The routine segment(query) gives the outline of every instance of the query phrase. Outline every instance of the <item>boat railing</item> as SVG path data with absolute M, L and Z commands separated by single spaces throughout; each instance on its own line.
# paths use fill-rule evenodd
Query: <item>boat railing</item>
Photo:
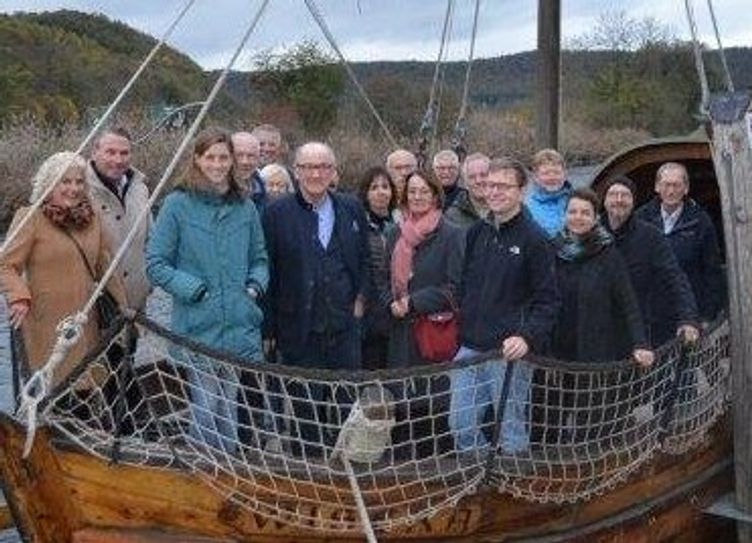
M 209 350 L 140 316 L 116 326 L 102 342 L 40 406 L 40 421 L 52 428 L 56 441 L 123 464 L 182 471 L 199 477 L 224 497 L 257 513 L 290 524 L 330 531 L 355 530 L 360 523 L 353 488 L 357 488 L 373 528 L 386 531 L 437 514 L 478 490 L 490 490 L 541 503 L 575 503 L 595 497 L 618 486 L 657 455 L 680 455 L 704 446 L 716 421 L 727 409 L 730 371 L 728 322 L 722 319 L 711 326 L 691 349 L 673 341 L 658 350 L 654 365 L 643 369 L 628 361 L 593 364 L 535 358 L 508 364 L 494 351 L 462 361 L 396 370 L 352 372 L 295 368 L 278 364 L 254 363 Z M 136 335 L 141 349 L 148 346 L 152 359 L 135 365 L 130 354 Z

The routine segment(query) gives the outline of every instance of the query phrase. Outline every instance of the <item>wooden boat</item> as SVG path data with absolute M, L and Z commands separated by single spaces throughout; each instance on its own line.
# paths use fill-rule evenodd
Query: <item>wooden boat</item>
M 493 444 L 465 457 L 439 445 L 436 434 L 429 454 L 418 454 L 413 446 L 405 458 L 387 440 L 374 452 L 372 438 L 387 428 L 391 410 L 411 401 L 383 399 L 383 416 L 366 415 L 362 403 L 364 388 L 415 390 L 429 382 L 447 382 L 456 366 L 370 374 L 315 373 L 262 365 L 253 368 L 175 337 L 144 319 L 129 323 L 140 328 L 142 340 L 150 334 L 167 344 L 165 359 L 142 368 L 131 367 L 127 357 L 112 366 L 112 346 L 128 344 L 128 325 L 117 330 L 38 406 L 41 421 L 28 456 L 24 452 L 33 428 L 0 414 L 0 473 L 17 528 L 25 540 L 44 543 L 131 542 L 253 542 L 392 541 L 684 541 L 731 540 L 733 523 L 705 515 L 702 509 L 733 487 L 731 429 L 727 414 L 730 370 L 728 322 L 720 322 L 692 354 L 675 345 L 666 345 L 652 369 L 643 372 L 626 363 L 593 365 L 531 360 L 534 384 L 529 402 L 531 446 L 521 451 L 504 451 L 495 427 L 510 403 L 505 393 L 488 408 L 493 419 L 480 423 Z M 213 365 L 252 375 L 240 390 L 258 394 L 269 409 L 255 412 L 288 421 L 287 429 L 261 420 L 250 441 L 211 445 L 192 436 L 195 422 L 186 401 L 190 388 L 182 371 L 180 349 Z M 709 145 L 702 137 L 649 142 L 613 157 L 597 172 L 593 184 L 598 189 L 612 174 L 629 174 L 640 186 L 640 202 L 650 197 L 656 167 L 669 160 L 685 162 L 693 180 L 692 195 L 720 218 Z M 325 386 L 333 399 L 343 389 L 352 400 L 349 414 L 333 413 L 335 423 L 321 422 L 323 459 L 309 458 L 300 439 L 285 432 L 299 422 L 281 405 L 301 398 L 287 396 L 288 385 Z M 300 449 L 267 450 L 270 436 Z M 133 382 L 141 395 L 136 406 L 128 405 L 128 389 Z M 126 411 L 134 420 L 130 435 L 119 431 Z M 415 415 L 435 422 L 446 414 L 446 404 L 434 413 Z M 338 437 L 335 444 L 325 442 L 325 424 Z M 464 366 L 496 363 L 492 354 Z M 106 390 L 110 381 L 118 383 L 114 396 Z M 510 364 L 509 380 L 521 370 Z M 562 398 L 566 393 L 576 398 L 568 404 Z M 438 395 L 446 395 L 445 385 L 438 385 Z M 586 381 L 588 388 L 568 384 Z M 590 403 L 580 406 L 580 393 Z
M 555 399 L 537 400 L 535 386 L 529 408 L 535 425 L 530 451 L 513 453 L 494 448 L 483 449 L 469 459 L 438 449 L 426 456 L 386 456 L 372 462 L 310 460 L 290 452 L 269 453 L 251 444 L 236 455 L 194 443 L 191 438 L 180 367 L 164 362 L 134 371 L 147 405 L 133 410 L 148 413 L 139 431 L 119 442 L 112 425 L 91 414 L 72 416 L 82 405 L 70 405 L 70 394 L 104 370 L 105 355 L 128 334 L 119 329 L 56 390 L 39 413 L 48 426 L 38 429 L 29 457 L 22 458 L 28 431 L 17 421 L 0 415 L 0 471 L 17 528 L 26 541 L 52 543 L 178 541 L 235 541 L 276 542 L 362 541 L 368 529 L 381 541 L 635 541 L 704 540 L 731 535 L 734 524 L 706 516 L 701 510 L 733 486 L 730 431 L 726 416 L 729 368 L 727 323 L 721 322 L 691 357 L 674 344 L 661 349 L 660 361 L 648 373 L 635 370 L 631 364 L 576 365 L 563 371 L 550 361 L 535 360 L 537 391 L 551 391 L 572 374 L 596 387 L 633 395 L 612 404 L 621 405 L 605 416 L 610 401 L 605 393 L 585 409 L 604 414 L 587 427 L 586 436 L 564 439 L 564 426 L 534 413 Z M 267 366 L 253 370 L 278 377 L 320 383 L 394 386 L 397 381 L 441 378 L 454 366 L 439 366 L 397 374 L 319 375 Z M 173 348 L 182 347 L 228 365 L 214 353 L 179 339 L 144 319 L 136 321 L 144 338 L 154 333 Z M 614 420 L 631 421 L 614 431 Z M 107 413 L 116 411 L 112 405 L 101 407 Z M 678 375 L 694 375 L 688 382 Z

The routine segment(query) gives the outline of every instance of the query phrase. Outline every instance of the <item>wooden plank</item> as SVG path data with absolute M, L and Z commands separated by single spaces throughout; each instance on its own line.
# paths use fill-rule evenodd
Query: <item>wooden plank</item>
M 182 532 L 213 537 L 278 543 L 328 540 L 345 542 L 362 540 L 355 534 L 326 534 L 286 524 L 280 520 L 273 520 L 239 506 L 212 490 L 197 477 L 172 471 L 108 465 L 102 461 L 77 452 L 61 451 L 59 455 L 60 476 L 82 506 L 85 525 L 98 528 L 115 527 L 133 529 L 146 529 L 164 526 Z M 379 536 L 382 541 L 433 541 L 437 540 L 472 541 L 480 537 L 539 535 L 583 525 L 614 515 L 635 503 L 646 500 L 691 479 L 730 451 L 728 434 L 721 425 L 711 437 L 708 447 L 688 454 L 679 461 L 674 457 L 662 457 L 622 486 L 596 500 L 577 506 L 542 505 L 489 493 L 464 499 L 454 508 L 434 517 Z M 317 514 L 341 514 L 322 505 Z
M 2 492 L 0 492 L 0 531 L 10 528 L 13 524 L 13 520 L 10 512 L 9 507 L 4 498 Z M 0 488 L 2 488 L 2 483 L 0 480 Z
M 0 413 L 0 461 L 0 476 L 4 483 L 4 492 L 18 528 L 30 541 L 41 543 L 68 543 L 74 531 L 79 527 L 80 518 L 71 500 L 68 499 L 68 491 L 56 477 L 58 468 L 54 455 L 50 451 L 45 431 L 40 431 L 29 458 L 24 460 L 22 454 L 25 436 L 5 414 Z
M 732 389 L 734 428 L 735 470 L 737 507 L 744 513 L 752 515 L 752 429 L 749 424 L 752 419 L 752 397 L 749 393 L 752 387 L 752 252 L 752 150 L 745 116 L 749 107 L 749 95 L 744 93 L 718 95 L 710 106 L 713 123 L 713 159 L 715 164 L 721 196 L 725 237 L 730 306 L 732 369 Z M 743 543 L 752 542 L 752 529 L 739 523 L 739 540 Z
M 127 530 L 93 529 L 90 528 L 78 531 L 73 536 L 72 543 L 235 543 L 236 540 L 198 537 L 182 534 L 172 534 L 151 530 Z
M 538 149 L 558 147 L 560 91 L 561 0 L 539 0 L 538 7 L 537 83 L 536 88 L 536 144 Z

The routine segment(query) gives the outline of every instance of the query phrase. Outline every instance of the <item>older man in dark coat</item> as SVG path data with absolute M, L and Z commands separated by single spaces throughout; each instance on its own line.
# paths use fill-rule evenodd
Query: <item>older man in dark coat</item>
M 710 218 L 700 205 L 688 196 L 690 187 L 689 174 L 681 163 L 669 162 L 662 165 L 656 173 L 655 191 L 658 195 L 655 199 L 640 208 L 634 215 L 639 218 L 652 224 L 660 230 L 668 241 L 679 264 L 689 280 L 697 305 L 701 320 L 707 322 L 713 320 L 724 305 L 724 284 L 719 245 L 715 229 Z
M 271 203 L 266 209 L 264 223 L 271 277 L 267 305 L 266 335 L 268 342 L 274 342 L 283 363 L 312 368 L 357 369 L 361 366 L 360 325 L 368 282 L 367 230 L 365 214 L 360 205 L 350 197 L 329 190 L 336 168 L 335 156 L 330 147 L 322 143 L 312 142 L 301 146 L 296 153 L 295 170 L 299 183 L 298 191 Z M 311 385 L 310 398 L 302 385 L 291 383 L 287 390 L 301 399 L 292 401 L 296 419 L 316 420 L 314 402 L 323 400 L 326 392 L 322 387 Z M 316 424 L 301 423 L 301 437 L 309 442 L 321 443 L 322 427 Z M 319 455 L 321 450 L 314 447 L 308 452 Z
M 608 181 L 605 188 L 603 201 L 607 217 L 606 226 L 611 232 L 628 268 L 633 287 L 637 295 L 647 333 L 647 338 L 651 346 L 659 346 L 677 335 L 691 342 L 696 340 L 699 334 L 697 327 L 698 318 L 695 300 L 687 277 L 679 266 L 669 244 L 658 229 L 633 215 L 636 187 L 631 179 L 624 176 L 616 176 Z

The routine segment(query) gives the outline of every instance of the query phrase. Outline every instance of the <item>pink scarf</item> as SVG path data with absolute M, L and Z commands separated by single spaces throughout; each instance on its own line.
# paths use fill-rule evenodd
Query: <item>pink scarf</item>
M 400 236 L 396 243 L 392 254 L 391 271 L 391 281 L 392 293 L 395 300 L 399 299 L 408 294 L 408 283 L 413 271 L 413 260 L 416 247 L 422 243 L 428 235 L 436 229 L 442 214 L 440 210 L 435 209 L 416 219 L 411 213 L 405 212 L 403 221 L 400 227 Z

